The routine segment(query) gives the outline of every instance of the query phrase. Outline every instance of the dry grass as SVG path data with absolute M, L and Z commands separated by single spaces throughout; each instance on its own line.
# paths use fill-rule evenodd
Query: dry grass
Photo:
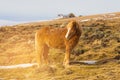
M 60 50 L 52 49 L 50 51 L 50 64 L 51 65 L 42 67 L 39 69 L 37 69 L 36 66 L 29 68 L 8 69 L 0 69 L 0 80 L 119 80 L 120 76 L 120 68 L 119 70 L 120 64 L 120 56 L 119 58 L 120 52 L 120 18 L 114 18 L 115 17 L 119 17 L 120 13 L 115 13 L 116 15 L 110 17 L 108 14 L 108 18 L 104 20 L 103 15 L 99 15 L 87 16 L 79 17 L 68 19 L 62 19 L 44 22 L 38 22 L 26 24 L 23 24 L 10 27 L 9 26 L 3 27 L 0 28 L 0 65 L 10 65 L 24 63 L 35 63 L 36 61 L 36 56 L 34 48 L 34 35 L 36 30 L 40 29 L 40 28 L 48 25 L 58 27 L 64 22 L 68 22 L 72 19 L 82 20 L 87 19 L 91 19 L 90 21 L 82 22 L 80 23 L 83 27 L 83 33 L 78 44 L 72 54 L 71 59 L 72 61 L 89 60 L 99 60 L 99 63 L 94 65 L 76 64 L 72 65 L 68 68 L 64 68 L 64 66 L 62 66 L 62 61 L 65 53 Z M 101 17 L 103 18 L 99 20 L 95 20 L 92 18 L 99 18 L 97 17 Z M 109 18 L 113 18 L 115 19 L 107 19 Z

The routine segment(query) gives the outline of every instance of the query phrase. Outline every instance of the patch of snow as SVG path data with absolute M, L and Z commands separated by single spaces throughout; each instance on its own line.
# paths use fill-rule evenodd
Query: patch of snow
M 81 22 L 86 22 L 91 20 L 89 19 L 84 19 L 86 20 L 81 20 Z
M 108 15 L 114 16 L 117 14 L 110 14 Z
M 24 68 L 31 67 L 35 65 L 37 65 L 37 63 L 28 63 L 26 64 L 20 64 L 16 65 L 4 66 L 0 66 L 0 69 L 7 69 L 20 68 Z
M 94 61 L 79 61 L 87 64 L 94 64 L 98 61 L 92 60 Z

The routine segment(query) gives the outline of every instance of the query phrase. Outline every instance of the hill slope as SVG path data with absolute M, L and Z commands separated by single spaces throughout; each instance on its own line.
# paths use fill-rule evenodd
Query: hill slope
M 80 39 L 79 43 L 76 47 L 71 58 L 72 61 L 91 60 L 99 60 L 99 61 L 98 65 L 86 65 L 82 64 L 74 65 L 70 68 L 65 69 L 62 65 L 61 67 L 64 55 L 64 52 L 63 52 L 53 49 L 50 50 L 50 58 L 51 64 L 55 66 L 54 67 L 50 67 L 50 66 L 42 68 L 41 70 L 33 70 L 37 68 L 35 67 L 34 67 L 26 69 L 22 69 L 4 70 L 0 70 L 0 74 L 1 78 L 9 79 L 26 80 L 62 80 L 90 80 L 95 80 L 93 79 L 104 80 L 102 79 L 108 80 L 112 79 L 113 80 L 118 80 L 120 77 L 119 72 L 120 74 L 120 70 L 118 70 L 120 65 L 119 58 L 120 60 L 120 13 L 119 12 L 117 13 L 102 14 L 100 15 L 85 16 L 67 19 L 59 19 L 50 21 L 42 22 L 36 22 L 24 24 L 17 25 L 10 27 L 9 26 L 3 27 L 0 28 L 0 65 L 8 65 L 24 63 L 35 63 L 36 61 L 36 56 L 34 48 L 34 37 L 35 31 L 41 28 L 41 27 L 48 26 L 60 27 L 60 25 L 64 23 L 74 19 L 78 20 L 83 28 L 83 33 Z

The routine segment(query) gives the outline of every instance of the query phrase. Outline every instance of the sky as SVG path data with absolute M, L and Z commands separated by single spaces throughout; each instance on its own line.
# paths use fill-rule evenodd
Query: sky
M 56 18 L 58 14 L 66 14 L 73 13 L 78 16 L 81 15 L 87 15 L 96 14 L 105 13 L 116 12 L 120 12 L 120 0 L 0 0 L 0 20 L 4 20 L 19 21 L 29 21 L 42 20 L 46 20 Z

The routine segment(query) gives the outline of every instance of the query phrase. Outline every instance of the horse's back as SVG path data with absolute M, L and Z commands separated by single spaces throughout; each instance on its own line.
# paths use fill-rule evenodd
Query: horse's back
M 66 38 L 64 38 L 67 30 L 64 28 L 60 28 L 48 27 L 44 27 L 40 29 L 35 33 L 37 34 L 36 37 L 37 37 L 39 42 L 46 44 L 50 47 L 62 49 L 63 48 L 65 48 L 65 40 L 64 39 Z

